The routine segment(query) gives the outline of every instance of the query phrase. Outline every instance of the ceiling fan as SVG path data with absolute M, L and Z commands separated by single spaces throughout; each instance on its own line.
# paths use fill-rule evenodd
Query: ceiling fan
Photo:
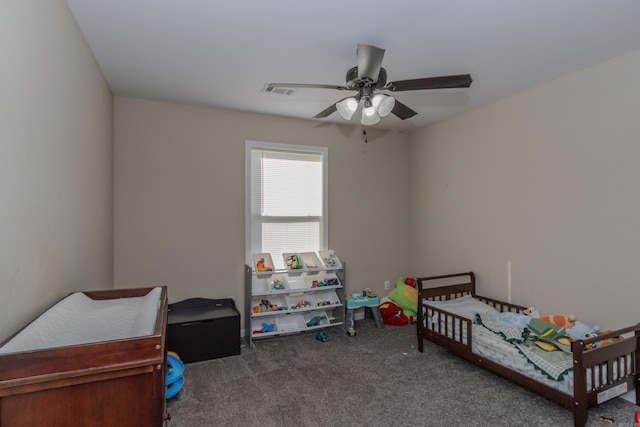
M 355 95 L 341 99 L 313 117 L 316 118 L 325 118 L 337 111 L 346 120 L 350 120 L 357 109 L 360 101 L 364 100 L 361 123 L 365 125 L 372 125 L 378 122 L 380 118 L 392 113 L 403 120 L 415 116 L 417 112 L 389 95 L 378 93 L 376 91 L 398 92 L 416 90 L 454 88 L 464 88 L 469 87 L 472 81 L 470 74 L 453 75 L 412 79 L 392 82 L 387 82 L 387 71 L 381 66 L 385 49 L 367 44 L 358 44 L 357 51 L 358 65 L 348 70 L 346 76 L 346 86 L 341 86 L 321 84 L 279 83 L 270 83 L 266 86 L 272 88 L 313 88 L 356 91 Z

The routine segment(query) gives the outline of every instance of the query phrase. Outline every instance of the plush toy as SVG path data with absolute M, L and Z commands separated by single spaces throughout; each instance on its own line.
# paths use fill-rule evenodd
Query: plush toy
M 379 308 L 380 313 L 384 323 L 388 325 L 397 326 L 403 326 L 413 322 L 409 317 L 404 312 L 401 307 L 396 304 L 387 297 L 383 297 L 381 301 Z
M 538 318 L 566 329 L 573 327 L 576 320 L 576 316 L 574 315 L 567 316 L 559 315 L 547 315 L 543 316 L 538 316 Z
M 416 288 L 417 283 L 415 278 L 405 278 L 403 283 L 414 288 Z
M 602 346 L 623 340 L 623 336 L 616 336 L 597 341 L 592 343 L 585 346 L 586 349 L 590 349 Z M 610 330 L 605 330 L 603 331 L 599 331 L 595 333 L 591 333 L 589 332 L 585 334 L 584 338 L 586 339 L 594 337 L 599 335 L 603 335 L 614 331 Z
M 265 272 L 272 271 L 272 268 L 271 268 L 266 265 L 264 257 L 261 257 L 256 263 L 256 270 L 259 272 Z
M 591 333 L 592 334 L 596 334 L 600 328 L 597 326 L 590 326 L 579 321 L 575 321 L 573 326 L 565 331 L 566 334 L 572 338 L 577 340 L 585 338 L 585 334 Z
M 533 318 L 537 318 L 539 319 L 566 329 L 573 327 L 576 320 L 576 316 L 574 315 L 567 316 L 559 315 L 540 315 L 539 311 L 536 307 L 532 306 L 524 310 L 524 314 L 529 316 Z
M 506 326 L 511 326 L 516 325 L 523 329 L 527 327 L 529 323 L 532 318 L 525 314 L 516 313 L 512 312 L 501 312 L 493 316 L 493 320 L 496 322 Z
M 396 283 L 396 289 L 390 292 L 389 297 L 392 301 L 402 308 L 404 313 L 408 316 L 415 317 L 417 313 L 418 303 L 417 305 L 418 297 L 418 290 L 404 283 L 404 278 L 399 278 Z

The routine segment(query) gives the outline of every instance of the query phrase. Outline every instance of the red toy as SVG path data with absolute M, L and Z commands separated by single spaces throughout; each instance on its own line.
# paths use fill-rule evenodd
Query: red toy
M 412 322 L 409 316 L 405 315 L 402 309 L 392 301 L 384 301 L 379 307 L 380 313 L 382 317 L 384 323 L 389 325 L 398 326 L 406 325 Z

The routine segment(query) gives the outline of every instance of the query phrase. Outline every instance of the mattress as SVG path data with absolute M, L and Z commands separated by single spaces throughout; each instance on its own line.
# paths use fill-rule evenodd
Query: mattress
M 506 341 L 499 335 L 478 324 L 472 324 L 473 335 L 472 350 L 474 354 L 480 355 L 490 360 L 553 388 L 570 395 L 573 395 L 573 371 L 566 373 L 562 381 L 558 381 L 550 379 L 538 370 L 523 356 L 518 351 L 516 347 Z
M 94 300 L 81 292 L 71 294 L 45 312 L 0 348 L 0 354 L 10 353 L 68 346 L 146 336 L 154 334 L 162 288 L 156 287 L 144 296 L 136 297 L 100 300 Z
M 573 370 L 566 373 L 561 381 L 554 380 L 537 370 L 531 362 L 519 352 L 517 348 L 497 334 L 479 324 L 472 323 L 472 352 L 530 378 L 569 395 L 573 395 L 573 382 L 574 374 Z M 494 309 L 470 297 L 464 297 L 457 301 L 438 302 L 424 301 L 429 305 L 433 305 L 440 309 L 449 311 L 473 321 L 476 313 L 492 313 L 491 309 L 496 313 Z M 462 343 L 467 343 L 467 332 L 465 326 L 460 327 L 460 320 L 449 317 L 447 322 L 443 316 L 440 320 L 440 330 L 443 336 L 446 329 L 448 337 Z M 426 315 L 425 322 L 437 323 L 432 316 L 432 311 L 428 309 Z M 591 389 L 591 368 L 587 368 L 587 389 Z M 615 380 L 618 376 L 617 369 L 614 365 L 613 374 Z M 599 367 L 596 367 L 596 378 L 599 378 Z M 632 363 L 628 356 L 626 364 Z M 606 372 L 603 372 L 603 379 L 606 380 Z M 462 337 L 460 337 L 460 330 L 462 330 Z
M 568 394 L 573 395 L 573 371 L 567 373 L 562 381 L 556 381 L 550 379 L 539 371 L 524 357 L 518 352 L 517 348 L 505 340 L 497 334 L 478 324 L 472 324 L 472 352 L 486 359 L 490 360 L 553 388 Z M 462 327 L 462 339 L 459 335 L 459 321 L 455 319 L 455 326 L 454 328 L 451 319 L 448 321 L 447 336 L 458 342 L 467 343 L 467 333 L 466 328 Z M 444 318 L 441 322 L 441 332 L 445 332 Z M 431 321 L 431 317 L 428 315 L 424 322 Z

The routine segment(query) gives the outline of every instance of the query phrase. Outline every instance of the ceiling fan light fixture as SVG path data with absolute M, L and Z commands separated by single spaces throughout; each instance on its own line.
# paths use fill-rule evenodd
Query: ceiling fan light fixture
M 365 104 L 365 107 L 363 108 L 361 122 L 364 125 L 372 125 L 377 123 L 380 121 L 380 117 L 373 106 L 370 102 Z
M 346 120 L 350 120 L 357 109 L 358 105 L 358 101 L 353 97 L 349 97 L 344 99 L 336 104 L 336 108 L 341 117 Z
M 395 105 L 395 99 L 390 96 L 382 94 L 377 94 L 373 96 L 372 101 L 373 106 L 380 117 L 385 117 L 392 112 Z

